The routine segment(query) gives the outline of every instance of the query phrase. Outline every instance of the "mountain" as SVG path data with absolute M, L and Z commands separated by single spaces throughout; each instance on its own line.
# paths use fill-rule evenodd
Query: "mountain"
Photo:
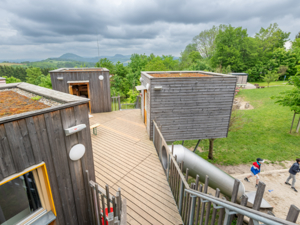
M 117 63 L 119 60 L 121 63 L 128 64 L 129 61 L 130 63 L 130 59 L 131 55 L 128 55 L 116 54 L 113 56 L 104 56 L 88 58 L 82 57 L 72 53 L 67 53 L 57 58 L 50 58 L 53 60 L 68 60 L 84 62 L 90 62 L 95 63 L 99 61 L 99 59 L 103 58 L 107 58 L 108 59 L 114 63 Z

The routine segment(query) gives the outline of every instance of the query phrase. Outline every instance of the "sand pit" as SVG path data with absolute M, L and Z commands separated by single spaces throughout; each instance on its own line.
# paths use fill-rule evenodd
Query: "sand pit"
M 286 219 L 287 214 L 289 210 L 290 205 L 293 204 L 300 208 L 300 174 L 297 174 L 296 178 L 297 180 L 295 187 L 299 192 L 297 193 L 292 190 L 291 187 L 285 184 L 284 183 L 287 178 L 289 174 L 287 169 L 295 162 L 289 162 L 288 161 L 278 164 L 264 164 L 262 167 L 262 171 L 260 175 L 260 180 L 266 184 L 266 188 L 264 198 L 274 207 L 273 212 L 275 216 L 279 218 Z M 255 178 L 250 178 L 250 183 L 243 181 L 244 177 L 250 175 L 250 172 L 249 172 L 251 165 L 227 166 L 217 166 L 234 177 L 242 181 L 245 186 L 246 191 L 255 191 Z M 300 225 L 300 219 L 299 217 L 296 223 Z

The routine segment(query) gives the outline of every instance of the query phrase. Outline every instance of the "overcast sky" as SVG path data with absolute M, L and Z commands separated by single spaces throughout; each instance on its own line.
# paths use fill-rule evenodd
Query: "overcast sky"
M 291 32 L 290 38 L 293 40 L 295 36 L 300 30 L 300 0 L 187 0 L 108 0 L 104 1 L 96 0 L 0 0 L 0 59 L 44 59 L 50 57 L 57 57 L 65 53 L 73 53 L 86 57 L 94 57 L 98 56 L 97 37 L 99 41 L 100 55 L 113 55 L 118 53 L 129 55 L 133 53 L 149 53 L 179 56 L 181 52 L 193 37 L 205 29 L 210 29 L 213 25 L 226 24 L 247 28 L 249 36 L 253 36 L 262 27 L 266 27 L 271 23 L 277 22 L 282 30 L 286 32 Z

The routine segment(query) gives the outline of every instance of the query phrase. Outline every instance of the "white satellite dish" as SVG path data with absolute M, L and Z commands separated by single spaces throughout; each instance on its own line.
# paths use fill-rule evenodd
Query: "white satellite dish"
M 70 151 L 69 154 L 70 159 L 74 161 L 76 161 L 82 158 L 85 153 L 85 146 L 82 144 L 78 144 L 74 146 L 73 146 Z
M 104 78 L 101 74 L 99 77 L 99 80 L 103 80 Z

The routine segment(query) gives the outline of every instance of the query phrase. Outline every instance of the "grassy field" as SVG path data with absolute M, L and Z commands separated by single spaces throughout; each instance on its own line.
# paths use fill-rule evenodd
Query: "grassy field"
M 26 66 L 24 64 L 18 63 L 0 63 L 0 66 Z
M 270 99 L 271 96 L 276 95 L 280 92 L 291 89 L 293 87 L 286 85 L 284 86 L 275 86 L 263 89 L 254 89 L 246 90 L 244 89 L 239 92 L 238 96 L 249 102 L 255 108 L 252 110 L 247 110 L 239 111 L 242 115 L 242 117 L 245 122 L 243 128 L 237 131 L 229 133 L 227 138 L 217 139 L 214 142 L 214 155 L 215 159 L 211 162 L 224 165 L 234 165 L 252 162 L 258 157 L 270 160 L 271 162 L 287 160 L 295 160 L 296 157 L 300 158 L 300 134 L 295 133 L 296 123 L 294 126 L 292 134 L 289 134 L 293 113 L 289 108 L 280 106 L 274 103 L 275 100 Z M 206 159 L 208 154 L 208 140 L 202 140 L 200 146 L 204 152 L 197 151 L 197 154 Z M 184 145 L 189 148 L 193 147 L 197 144 L 197 139 L 192 141 L 185 141 Z M 295 117 L 298 121 L 299 116 Z
M 288 81 L 287 80 L 285 81 L 279 81 L 271 82 L 269 85 L 272 86 L 283 86 L 287 85 Z M 248 83 L 255 84 L 259 84 L 259 86 L 268 86 L 268 84 L 266 82 L 260 81 L 258 82 L 250 82 Z

